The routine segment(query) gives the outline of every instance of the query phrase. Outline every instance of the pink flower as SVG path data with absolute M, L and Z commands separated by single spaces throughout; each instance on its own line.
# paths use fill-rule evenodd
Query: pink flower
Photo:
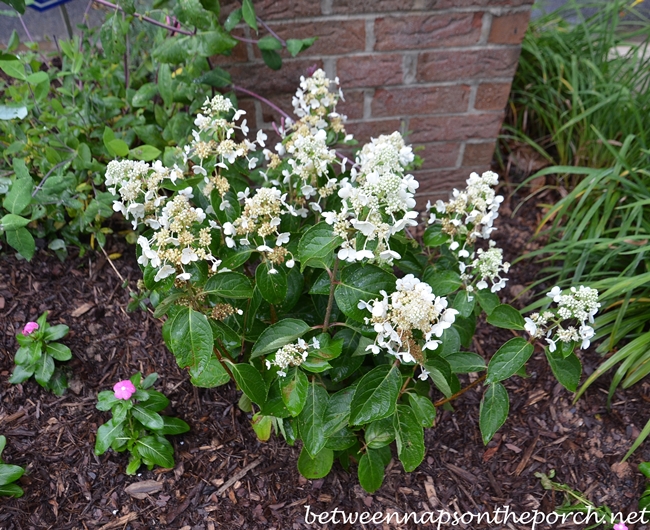
M 130 380 L 123 380 L 115 384 L 113 388 L 116 398 L 126 400 L 130 399 L 132 395 L 136 392 L 136 388 Z
M 24 335 L 28 335 L 35 331 L 39 329 L 39 324 L 35 322 L 31 321 L 27 323 L 26 323 L 22 332 Z
M 628 530 L 628 528 L 623 521 L 619 523 L 615 524 L 613 528 L 615 530 Z

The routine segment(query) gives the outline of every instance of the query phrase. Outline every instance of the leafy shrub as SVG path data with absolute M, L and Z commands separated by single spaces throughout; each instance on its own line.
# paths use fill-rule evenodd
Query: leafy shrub
M 24 493 L 21 487 L 13 483 L 16 481 L 23 475 L 25 470 L 20 466 L 5 464 L 1 457 L 3 451 L 6 444 L 6 437 L 0 434 L 0 496 L 6 496 L 21 497 Z
M 21 383 L 33 376 L 42 387 L 53 392 L 57 395 L 62 395 L 67 387 L 67 379 L 64 373 L 57 368 L 54 361 L 66 361 L 71 359 L 72 355 L 68 347 L 56 341 L 66 336 L 69 330 L 68 326 L 61 324 L 52 326 L 47 323 L 47 311 L 40 316 L 36 322 L 28 322 L 21 333 L 17 333 L 17 340 L 20 346 L 15 355 L 15 367 L 9 381 L 14 384 Z
M 338 154 L 333 146 L 353 142 L 336 108 L 341 90 L 319 70 L 302 80 L 293 102 L 297 121 L 287 120 L 281 141 L 271 151 L 261 130 L 250 140 L 243 112 L 221 95 L 206 100 L 197 117 L 192 141 L 164 164 L 114 160 L 107 167 L 106 184 L 119 197 L 113 207 L 145 230 L 138 239 L 138 261 L 142 268 L 145 287 L 155 293 L 155 316 L 167 316 L 162 332 L 166 343 L 195 386 L 214 387 L 234 380 L 243 393 L 238 405 L 252 415 L 252 426 L 260 440 L 268 440 L 273 429 L 291 444 L 303 441 L 297 468 L 308 479 L 326 476 L 336 457 L 346 469 L 352 459 L 357 461 L 360 484 L 371 492 L 381 487 L 393 440 L 404 469 L 412 472 L 424 458 L 424 428 L 433 426 L 437 407 L 463 393 L 458 374 L 485 371 L 486 388 L 479 413 L 482 437 L 486 444 L 507 418 L 510 399 L 502 382 L 522 370 L 533 351 L 532 343 L 543 335 L 556 341 L 546 349 L 552 369 L 562 384 L 575 391 L 582 366 L 573 351 L 576 341 L 586 348 L 593 331 L 587 322 L 597 310 L 597 293 L 584 287 L 564 295 L 556 289 L 549 294 L 561 307 L 524 319 L 516 309 L 501 303 L 496 293 L 504 287 L 509 264 L 503 262 L 502 250 L 488 242 L 502 198 L 493 191 L 498 179 L 496 173 L 471 174 L 465 191 L 456 191 L 449 202 L 438 201 L 430 213 L 423 246 L 408 233 L 416 225 L 415 192 L 419 183 L 407 172 L 416 159 L 398 132 L 377 137 L 358 151 L 353 162 Z M 479 315 L 485 312 L 493 326 L 530 331 L 530 341 L 517 337 L 504 344 L 489 361 L 468 351 Z M 430 397 L 431 383 L 445 398 L 434 403 Z
M 112 418 L 98 428 L 95 447 L 95 454 L 102 455 L 110 448 L 118 452 L 129 451 L 130 456 L 126 474 L 134 475 L 143 463 L 151 470 L 155 464 L 165 468 L 174 468 L 173 447 L 164 436 L 184 433 L 190 429 L 186 422 L 176 418 L 158 414 L 169 405 L 169 400 L 161 393 L 151 388 L 159 376 L 154 372 L 142 380 L 141 374 L 137 373 L 129 379 L 116 383 L 113 391 L 103 391 L 99 393 L 96 408 L 102 411 L 112 410 Z

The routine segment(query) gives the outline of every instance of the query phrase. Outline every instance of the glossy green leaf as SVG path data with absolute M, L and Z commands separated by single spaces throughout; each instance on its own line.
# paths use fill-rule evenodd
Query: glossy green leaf
M 46 353 L 56 360 L 61 361 L 67 361 L 71 359 L 72 355 L 70 348 L 62 344 L 58 343 L 51 343 L 46 345 Z
M 466 318 L 470 316 L 473 312 L 475 305 L 476 300 L 474 296 L 469 295 L 467 291 L 461 290 L 455 295 L 452 307 L 457 310 L 461 316 Z
M 243 0 L 242 5 L 242 15 L 245 21 L 251 28 L 257 32 L 258 30 L 255 11 L 252 0 Z
M 428 397 L 419 395 L 418 394 L 408 393 L 408 399 L 409 403 L 414 413 L 416 418 L 421 426 L 427 428 L 433 427 L 436 416 L 436 409 L 432 402 Z
M 258 369 L 247 363 L 234 363 L 226 361 L 239 387 L 248 397 L 252 401 L 261 406 L 266 402 L 268 392 L 268 388 Z
M 184 433 L 189 431 L 190 427 L 186 422 L 176 417 L 162 416 L 164 426 L 156 431 L 162 435 L 175 435 Z
M 332 269 L 334 261 L 334 251 L 342 242 L 342 238 L 333 234 L 332 227 L 325 222 L 321 222 L 309 228 L 300 239 L 298 247 L 297 258 L 301 265 L 301 271 L 304 271 L 305 267 L 323 268 Z
M 161 437 L 152 436 L 148 436 L 138 440 L 135 447 L 145 462 L 149 461 L 164 468 L 170 469 L 174 467 L 173 448 L 167 440 Z
M 36 380 L 40 385 L 45 387 L 50 380 L 55 370 L 55 366 L 53 358 L 49 355 L 45 354 L 40 357 L 35 366 L 34 376 Z
M 278 349 L 287 344 L 294 342 L 312 328 L 303 321 L 296 319 L 284 319 L 265 329 L 259 337 L 252 349 L 251 355 L 251 359 L 263 355 L 270 353 L 275 353 Z
M 366 426 L 364 436 L 367 447 L 375 449 L 389 445 L 395 438 L 395 432 L 393 426 L 393 417 L 390 416 L 385 418 L 372 422 Z
M 21 467 L 16 465 L 12 465 L 0 463 L 0 486 L 4 486 L 19 479 L 23 475 L 25 470 Z
M 318 479 L 327 476 L 331 469 L 333 462 L 334 454 L 332 450 L 324 447 L 318 454 L 313 457 L 308 453 L 305 446 L 303 446 L 298 461 L 298 469 L 301 475 L 308 479 Z
M 327 437 L 337 432 L 347 425 L 349 420 L 351 403 L 354 395 L 354 388 L 349 387 L 341 390 L 330 396 L 327 408 L 323 418 L 323 429 Z
M 191 367 L 189 372 L 191 379 L 191 383 L 195 386 L 203 388 L 212 388 L 226 384 L 230 381 L 230 376 L 216 357 L 215 355 L 212 355 L 206 364 L 195 367 Z
M 205 294 L 235 299 L 247 299 L 253 297 L 253 286 L 249 278 L 243 274 L 236 272 L 225 272 L 213 275 L 207 281 L 203 289 Z
M 298 426 L 306 451 L 314 458 L 319 454 L 324 447 L 326 440 L 325 433 L 323 428 L 324 424 L 323 420 L 328 404 L 329 396 L 326 390 L 314 381 L 309 384 L 305 405 L 297 419 Z
M 132 149 L 129 152 L 129 157 L 133 159 L 147 162 L 158 159 L 162 152 L 157 148 L 151 145 L 143 145 Z
M 4 231 L 8 231 L 15 230 L 19 228 L 23 227 L 29 224 L 30 220 L 24 217 L 18 215 L 12 214 L 7 214 L 0 219 L 0 226 Z
M 385 467 L 380 454 L 376 450 L 369 448 L 359 461 L 358 474 L 359 484 L 369 493 L 373 493 L 379 489 L 383 483 Z
M 262 58 L 267 66 L 273 70 L 279 70 L 282 65 L 282 59 L 278 52 L 274 50 L 261 50 Z
M 31 177 L 25 178 L 17 178 L 12 185 L 9 191 L 6 195 L 3 201 L 3 208 L 12 214 L 19 215 L 25 210 L 32 200 L 31 196 L 33 188 L 33 183 Z
M 488 386 L 481 401 L 479 413 L 479 424 L 483 441 L 485 445 L 490 441 L 496 432 L 505 422 L 507 418 L 509 410 L 509 400 L 507 392 L 504 386 L 501 383 L 497 382 Z
M 486 381 L 488 384 L 507 379 L 524 366 L 534 351 L 534 346 L 518 336 L 503 344 L 489 361 Z
M 281 50 L 283 47 L 281 42 L 276 38 L 271 35 L 266 35 L 260 39 L 257 43 L 259 50 Z
M 425 369 L 431 374 L 429 376 L 439 390 L 448 398 L 460 389 L 458 379 L 452 371 L 451 367 L 447 359 L 437 355 L 432 355 L 424 364 Z
M 218 67 L 214 67 L 213 69 L 200 76 L 197 80 L 197 83 L 206 84 L 213 87 L 220 88 L 232 85 L 231 75 L 227 71 L 223 69 Z
M 396 279 L 394 275 L 374 265 L 353 264 L 345 268 L 341 274 L 341 283 L 336 287 L 335 298 L 338 306 L 345 315 L 362 323 L 365 318 L 371 316 L 368 310 L 359 308 L 359 302 L 381 298 L 380 291 L 393 292 L 395 288 Z
M 123 422 L 115 423 L 112 419 L 107 422 L 98 428 L 94 452 L 98 455 L 105 453 L 115 439 L 122 434 L 124 425 Z
M 283 400 L 287 408 L 292 416 L 298 416 L 304 408 L 307 399 L 309 383 L 307 377 L 301 369 L 293 367 L 287 371 L 287 375 L 284 377 L 279 376 L 279 382 Z
M 269 440 L 271 436 L 273 423 L 273 417 L 269 416 L 265 416 L 260 413 L 253 414 L 251 425 L 259 441 L 265 442 Z
M 59 324 L 60 325 L 48 326 L 44 334 L 44 341 L 49 342 L 59 340 L 67 335 L 69 331 L 69 327 L 67 325 Z
M 387 417 L 393 414 L 401 385 L 401 376 L 396 366 L 380 365 L 369 372 L 358 382 L 351 404 L 350 425 L 361 425 Z
M 576 392 L 580 379 L 582 371 L 582 366 L 577 356 L 573 353 L 566 357 L 563 356 L 561 351 L 557 348 L 554 352 L 550 352 L 548 345 L 545 349 L 546 356 L 553 372 L 559 383 L 572 392 Z
M 143 407 L 139 405 L 135 405 L 131 410 L 133 417 L 142 423 L 146 427 L 150 429 L 155 430 L 162 429 L 164 425 L 162 417 L 157 413 Z
M 499 297 L 488 289 L 481 290 L 476 290 L 473 294 L 481 307 L 487 315 L 491 314 L 493 310 L 501 304 Z
M 286 274 L 283 268 L 279 267 L 274 267 L 268 262 L 264 262 L 257 266 L 255 275 L 256 281 L 256 285 L 264 299 L 271 304 L 279 304 L 284 301 L 287 294 L 288 287 Z
M 486 364 L 484 359 L 477 354 L 470 352 L 457 352 L 447 356 L 443 356 L 450 365 L 452 372 L 456 374 L 464 373 L 479 372 L 487 369 Z
M 165 323 L 163 327 L 167 330 L 162 335 L 168 334 L 169 338 L 167 345 L 171 350 L 181 368 L 190 367 L 200 370 L 209 362 L 213 355 L 213 337 L 212 330 L 205 315 L 187 307 L 182 307 L 169 319 Z
M 487 319 L 488 323 L 501 328 L 517 330 L 524 330 L 525 322 L 520 312 L 510 305 L 505 304 L 501 304 L 492 310 Z
M 426 246 L 431 247 L 437 247 L 449 242 L 450 236 L 442 231 L 442 224 L 436 223 L 429 226 L 425 231 L 423 237 L 423 241 Z
M 425 270 L 423 280 L 431 286 L 434 294 L 438 296 L 444 296 L 458 290 L 462 284 L 459 274 L 451 270 L 437 270 L 432 267 L 430 267 Z
M 424 438 L 424 433 L 421 425 L 412 409 L 406 405 L 397 405 L 393 423 L 395 431 L 398 456 L 406 472 L 410 472 L 416 469 L 420 464 L 424 458 L 425 453 Z

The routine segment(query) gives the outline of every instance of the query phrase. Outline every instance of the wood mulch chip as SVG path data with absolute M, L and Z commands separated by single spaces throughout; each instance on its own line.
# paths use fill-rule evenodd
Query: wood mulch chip
M 549 512 L 563 503 L 563 494 L 544 490 L 534 473 L 556 470 L 558 480 L 582 492 L 594 502 L 624 513 L 634 511 L 645 482 L 636 465 L 650 456 L 647 443 L 624 466 L 618 463 L 648 419 L 649 383 L 643 382 L 615 396 L 611 410 L 605 408 L 609 378 L 603 377 L 577 402 L 555 381 L 540 345 L 528 363 L 528 378 L 515 377 L 505 383 L 511 399 L 509 420 L 485 448 L 478 429 L 478 413 L 483 387 L 479 384 L 439 412 L 435 427 L 426 431 L 427 455 L 415 472 L 406 474 L 394 454 L 382 487 L 372 496 L 359 487 L 354 464 L 349 474 L 336 463 L 330 476 L 320 480 L 305 480 L 295 469 L 299 450 L 274 437 L 267 443 L 259 443 L 249 425 L 250 418 L 237 407 L 238 393 L 232 384 L 215 389 L 195 389 L 162 343 L 160 322 L 143 310 L 127 314 L 128 292 L 102 253 L 70 258 L 64 263 L 41 249 L 30 264 L 7 255 L 0 256 L 0 433 L 8 437 L 4 460 L 28 469 L 19 482 L 26 492 L 22 499 L 0 499 L 0 529 L 134 529 L 175 528 L 185 530 L 334 528 L 305 522 L 306 506 L 316 513 L 323 511 L 418 512 L 443 509 L 461 512 L 488 512 L 508 504 L 513 512 L 535 510 Z M 156 387 L 172 400 L 168 414 L 182 418 L 191 425 L 191 432 L 172 438 L 177 466 L 172 470 L 142 468 L 138 476 L 125 476 L 128 455 L 110 452 L 98 457 L 93 452 L 96 429 L 110 416 L 95 409 L 96 394 L 137 371 L 161 374 Z M 44 391 L 32 380 L 18 386 L 7 383 L 17 346 L 14 334 L 46 309 L 50 322 L 70 325 L 70 334 L 63 341 L 73 351 L 73 359 L 65 364 L 71 387 L 61 398 Z M 510 260 L 538 245 L 531 237 L 542 212 L 530 205 L 520 209 L 515 219 L 510 217 L 516 199 L 508 199 L 503 206 L 495 238 Z M 539 275 L 539 266 L 524 260 L 513 267 L 507 289 L 500 293 L 505 302 L 517 295 Z M 473 350 L 490 357 L 513 333 L 479 324 Z M 134 287 L 140 275 L 132 249 L 112 240 L 106 252 L 123 254 L 113 265 Z M 595 352 L 581 352 L 585 373 L 591 373 L 601 360 Z M 522 307 L 530 300 L 525 293 L 514 303 Z M 347 524 L 336 528 L 363 528 Z M 461 376 L 464 385 L 473 379 Z

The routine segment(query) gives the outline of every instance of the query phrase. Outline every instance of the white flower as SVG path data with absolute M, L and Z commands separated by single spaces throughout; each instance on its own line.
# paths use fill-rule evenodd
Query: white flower
M 556 303 L 560 302 L 562 291 L 559 286 L 556 286 L 552 288 L 552 290 L 546 295 L 551 298 L 552 298 L 555 303 Z
M 546 342 L 550 345 L 548 347 L 550 352 L 555 352 L 556 350 L 556 341 L 553 340 L 549 338 L 545 338 Z
M 527 332 L 534 338 L 537 334 L 537 326 L 535 322 L 530 318 L 529 317 L 525 317 L 525 325 L 524 327 Z
M 262 130 L 258 130 L 256 138 L 257 142 L 261 147 L 265 147 L 265 141 L 266 141 L 268 137 L 267 136 Z
M 154 281 L 157 282 L 161 281 L 163 279 L 168 277 L 176 272 L 174 267 L 170 266 L 169 264 L 165 264 L 164 266 L 159 269 L 154 278 Z
M 579 334 L 582 341 L 581 345 L 581 349 L 587 349 L 590 345 L 590 340 L 595 334 L 594 330 L 591 326 L 582 325 L 579 329 Z
M 290 240 L 290 233 L 281 233 L 277 238 L 276 242 L 276 246 L 280 246 L 285 244 L 289 242 Z

